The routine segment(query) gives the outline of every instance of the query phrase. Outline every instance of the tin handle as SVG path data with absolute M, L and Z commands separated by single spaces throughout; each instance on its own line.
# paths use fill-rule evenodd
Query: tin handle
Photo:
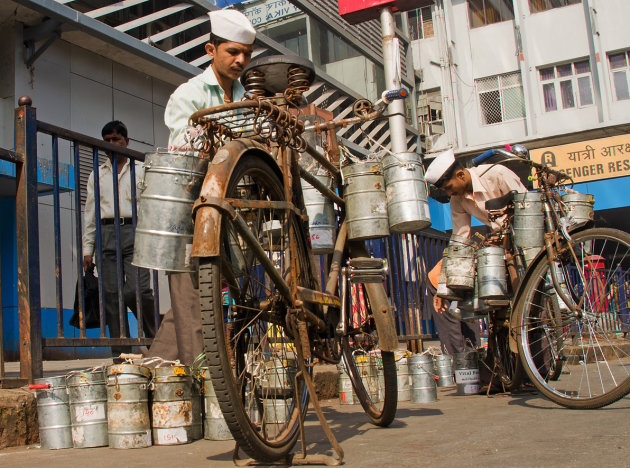
M 48 389 L 52 387 L 51 386 L 50 384 L 29 384 L 29 389 L 36 390 Z

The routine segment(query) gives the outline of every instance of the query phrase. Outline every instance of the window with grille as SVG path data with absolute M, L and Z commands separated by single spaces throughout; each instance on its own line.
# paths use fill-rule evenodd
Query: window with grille
M 431 7 L 427 6 L 419 9 L 408 11 L 408 19 L 409 35 L 411 40 L 416 40 L 435 36 L 434 35 L 434 31 Z
M 474 28 L 504 21 L 513 20 L 514 18 L 514 13 L 512 0 L 468 0 L 468 4 L 470 27 Z
M 555 8 L 558 8 L 570 5 L 577 4 L 581 3 L 581 0 L 529 0 L 530 9 L 531 13 L 535 13 L 544 11 Z
M 480 105 L 482 125 L 489 125 L 525 117 L 524 100 L 521 76 L 519 72 L 513 72 L 511 73 L 479 79 L 475 80 Z
M 626 51 L 621 53 L 609 54 L 609 61 L 616 100 L 626 100 L 630 99 L 630 51 Z
M 568 109 L 589 106 L 594 103 L 592 89 L 590 65 L 588 60 L 576 62 L 539 69 L 539 76 L 542 88 L 542 94 L 545 111 L 549 112 L 561 109 Z

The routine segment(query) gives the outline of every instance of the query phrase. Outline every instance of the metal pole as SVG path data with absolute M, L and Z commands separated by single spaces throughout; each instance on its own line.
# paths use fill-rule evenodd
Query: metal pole
M 17 236 L 18 296 L 20 367 L 21 377 L 30 381 L 43 376 L 40 283 L 38 207 L 37 178 L 37 124 L 35 108 L 31 107 L 32 101 L 28 96 L 22 96 L 18 102 L 19 107 L 15 109 L 15 141 L 16 153 L 21 154 L 25 162 L 16 164 L 16 232 Z
M 381 10 L 382 43 L 385 80 L 385 85 L 387 89 L 397 89 L 401 87 L 401 77 L 399 44 L 395 34 L 395 24 L 391 8 L 387 7 Z M 403 100 L 396 100 L 389 104 L 388 110 L 390 115 L 389 119 L 391 148 L 393 153 L 399 153 L 407 151 L 405 119 L 405 108 Z

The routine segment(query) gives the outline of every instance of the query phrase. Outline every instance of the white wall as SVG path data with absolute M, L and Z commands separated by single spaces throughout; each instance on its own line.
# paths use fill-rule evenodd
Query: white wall
M 379 97 L 377 88 L 375 68 L 374 64 L 365 57 L 359 56 L 331 63 L 324 65 L 325 72 L 345 85 L 357 93 L 372 101 L 376 101 Z

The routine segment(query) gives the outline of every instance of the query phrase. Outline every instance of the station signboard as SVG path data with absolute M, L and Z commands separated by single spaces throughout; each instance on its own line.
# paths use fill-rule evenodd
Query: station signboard
M 630 175 L 630 134 L 622 135 L 592 140 L 569 144 L 531 150 L 529 155 L 533 161 L 541 163 L 571 176 L 576 183 L 626 176 Z

